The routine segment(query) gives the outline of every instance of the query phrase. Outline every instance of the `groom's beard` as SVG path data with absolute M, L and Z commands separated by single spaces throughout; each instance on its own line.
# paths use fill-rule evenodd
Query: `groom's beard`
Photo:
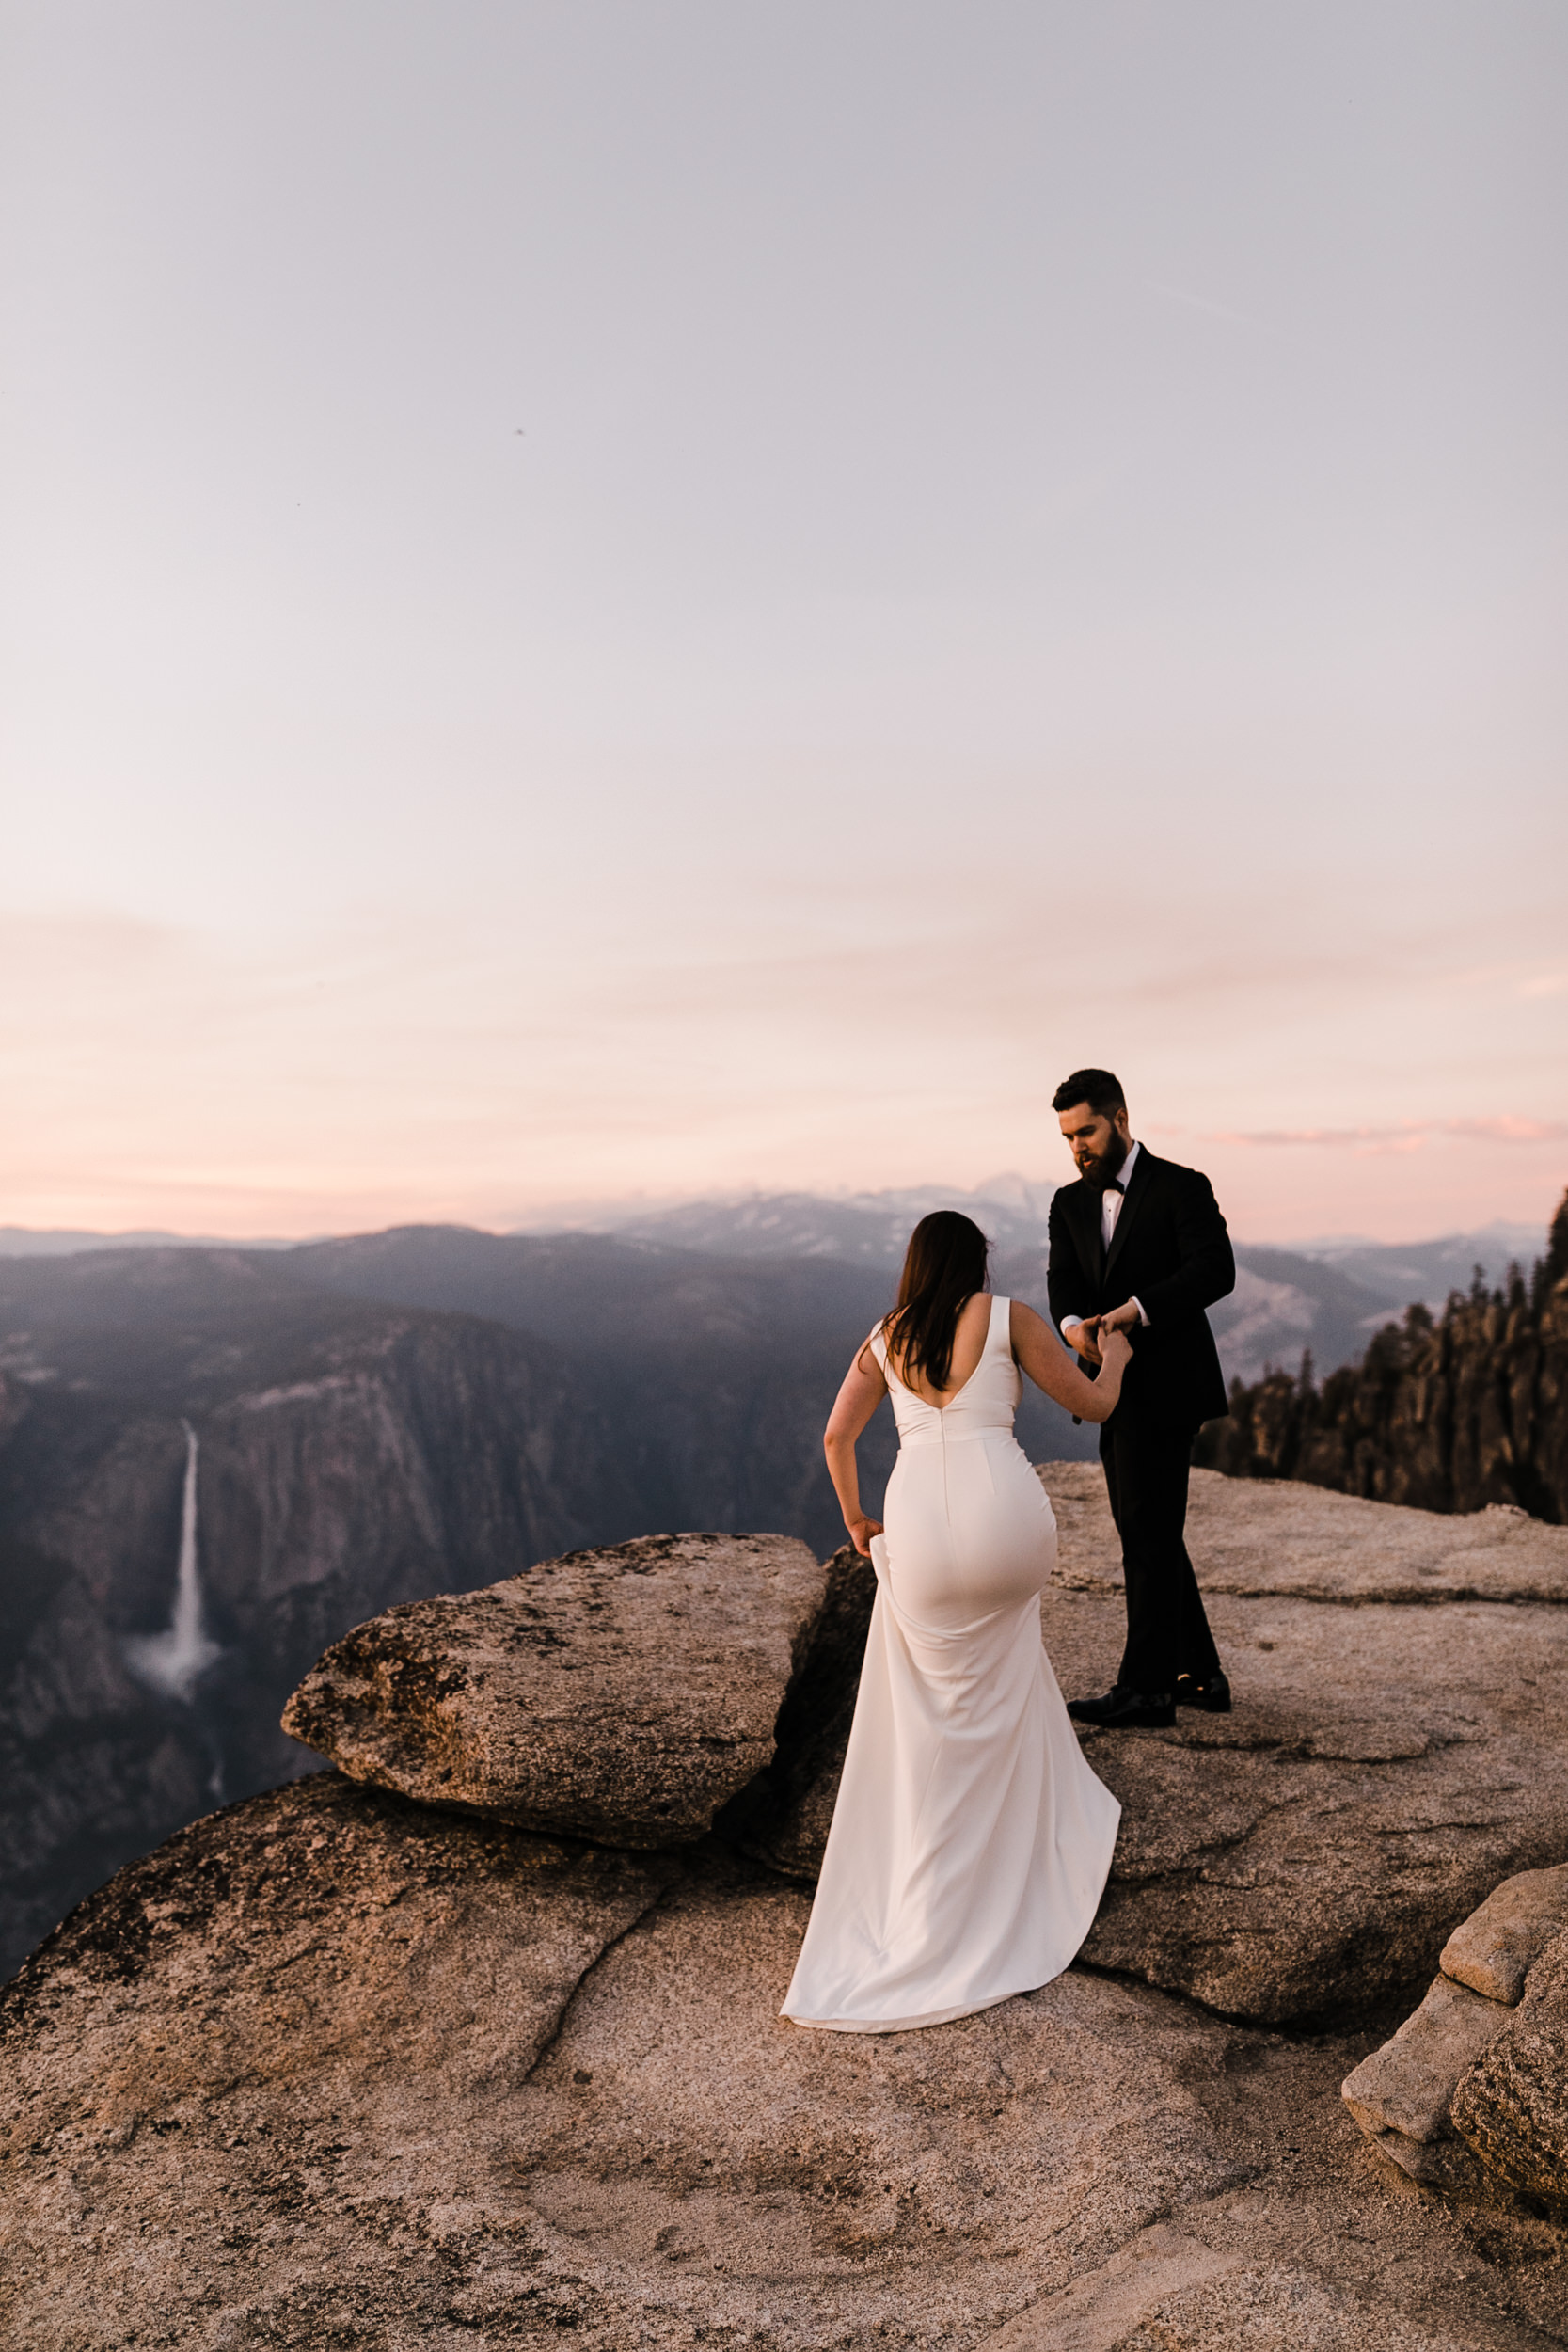
M 1096 1189 L 1106 1190 L 1117 1176 L 1128 1155 L 1129 1143 L 1114 1129 L 1103 1151 L 1080 1162 L 1080 1170 L 1085 1181 Z

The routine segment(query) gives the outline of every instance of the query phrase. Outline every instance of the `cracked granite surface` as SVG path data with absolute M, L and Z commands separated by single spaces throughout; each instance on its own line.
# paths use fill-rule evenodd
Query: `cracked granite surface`
M 1039 1992 L 927 2033 L 867 2038 L 803 2033 L 777 2018 L 810 1891 L 717 1838 L 681 1852 L 626 1853 L 427 1808 L 325 1773 L 199 1821 L 83 1905 L 4 1994 L 0 2344 L 43 2352 L 140 2345 L 432 2347 L 746 2345 L 799 2352 L 879 2343 L 1047 2351 L 1527 2352 L 1568 2341 L 1566 2240 L 1547 2222 L 1431 2196 L 1365 2143 L 1338 2093 L 1344 2075 L 1389 2033 L 1484 1883 L 1568 1851 L 1561 1699 L 1568 1619 L 1551 1597 L 1473 1598 L 1473 1559 L 1441 1602 L 1215 1591 L 1214 1614 L 1238 1692 L 1237 1713 L 1154 1734 L 1096 1735 L 1090 1752 L 1129 1809 L 1117 1877 L 1083 1963 Z M 1107 1680 L 1120 1599 L 1097 1585 L 1093 1498 L 1059 1484 L 1064 1574 L 1045 1607 L 1047 1639 L 1068 1688 Z M 1291 1576 L 1323 1529 L 1308 1523 L 1291 1556 L 1277 1525 L 1252 1581 Z

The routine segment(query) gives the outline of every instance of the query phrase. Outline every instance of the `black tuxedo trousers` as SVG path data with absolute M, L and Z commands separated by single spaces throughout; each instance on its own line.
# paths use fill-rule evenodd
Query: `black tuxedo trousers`
M 1143 1693 L 1170 1691 L 1179 1675 L 1189 1674 L 1205 1680 L 1221 1669 L 1184 1535 L 1193 1433 L 1159 1420 L 1124 1419 L 1120 1407 L 1101 1431 L 1100 1449 L 1113 1518 L 1120 1539 L 1126 1593 L 1128 1636 L 1116 1681 Z
M 1101 1430 L 1100 1452 L 1123 1556 L 1129 1629 L 1117 1681 L 1144 1693 L 1169 1691 L 1182 1673 L 1207 1678 L 1220 1668 L 1184 1536 L 1192 1445 L 1200 1423 L 1227 1410 L 1224 1380 L 1205 1310 L 1235 1286 L 1234 1260 L 1224 1221 L 1206 1177 L 1142 1151 L 1132 1168 L 1109 1252 L 1101 1245 L 1101 1193 L 1083 1182 L 1058 1191 L 1051 1209 L 1050 1305 L 1054 1322 L 1108 1311 L 1135 1296 L 1149 1319 L 1130 1332 L 1133 1353 L 1117 1409 Z

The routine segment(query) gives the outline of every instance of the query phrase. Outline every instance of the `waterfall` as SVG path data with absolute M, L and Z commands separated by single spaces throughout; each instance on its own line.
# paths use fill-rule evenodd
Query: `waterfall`
M 203 1629 L 198 1555 L 198 1437 L 188 1422 L 182 1421 L 187 1445 L 176 1587 L 171 1621 L 163 1631 L 126 1642 L 127 1663 L 136 1677 L 166 1696 L 188 1701 L 198 1677 L 221 1655 L 220 1646 L 208 1639 Z

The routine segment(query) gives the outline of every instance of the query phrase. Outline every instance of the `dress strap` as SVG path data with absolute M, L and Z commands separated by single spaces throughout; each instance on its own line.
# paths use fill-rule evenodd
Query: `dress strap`
M 1010 1346 L 1010 1299 L 993 1295 L 986 1344 L 986 1353 L 997 1343 L 999 1323 L 1003 1342 Z

